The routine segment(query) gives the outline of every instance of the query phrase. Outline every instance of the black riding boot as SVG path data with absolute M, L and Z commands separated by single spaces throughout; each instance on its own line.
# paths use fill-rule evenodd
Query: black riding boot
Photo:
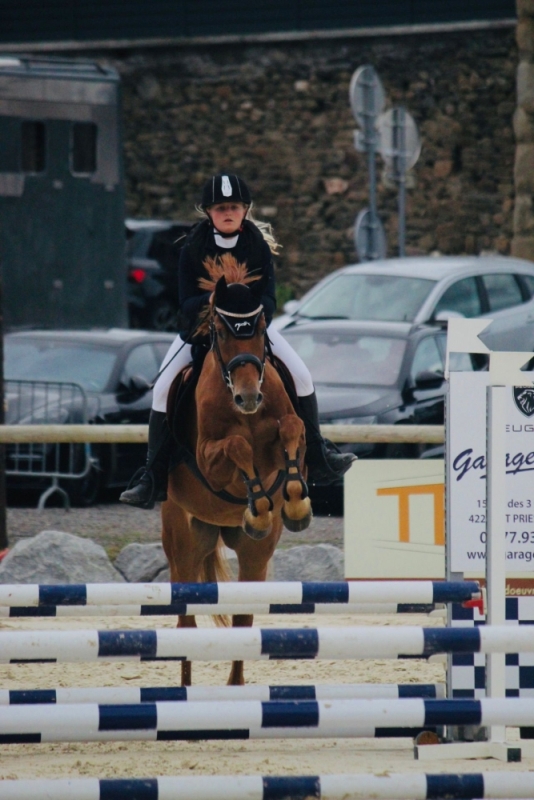
M 320 433 L 317 401 L 315 391 L 310 395 L 299 397 L 300 415 L 305 425 L 306 441 L 306 463 L 308 467 L 308 481 L 312 483 L 326 485 L 333 483 L 341 478 L 350 467 L 357 456 L 350 453 L 340 453 L 333 444 L 323 438 Z
M 171 443 L 171 436 L 167 425 L 165 413 L 151 410 L 149 421 L 148 448 L 146 464 L 139 477 L 139 470 L 132 479 L 131 484 L 138 480 L 133 486 L 122 493 L 119 498 L 121 502 L 145 509 L 153 509 L 156 501 L 167 500 L 167 481 Z

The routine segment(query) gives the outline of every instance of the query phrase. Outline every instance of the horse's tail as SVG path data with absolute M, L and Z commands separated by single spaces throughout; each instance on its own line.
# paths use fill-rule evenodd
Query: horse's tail
M 211 554 L 204 559 L 202 574 L 200 580 L 208 582 L 213 582 L 230 581 L 233 577 L 231 573 L 228 561 L 224 553 L 224 544 L 222 538 L 219 536 L 216 548 Z M 213 618 L 217 626 L 229 627 L 231 623 L 231 618 L 227 615 L 214 615 Z

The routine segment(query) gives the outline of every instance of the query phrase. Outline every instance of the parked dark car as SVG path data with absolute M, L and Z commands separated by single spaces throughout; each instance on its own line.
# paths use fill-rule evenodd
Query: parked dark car
M 444 424 L 444 370 L 446 346 L 446 331 L 437 326 L 404 323 L 332 321 L 300 323 L 281 332 L 310 369 L 316 387 L 321 424 Z M 353 452 L 361 458 L 396 458 L 419 457 L 426 445 L 357 443 L 341 445 L 341 449 Z M 459 356 L 465 363 L 454 367 L 472 370 L 476 365 L 469 356 Z
M 317 392 L 320 422 L 324 424 L 444 424 L 444 414 L 446 330 L 437 326 L 387 322 L 358 322 L 339 320 L 326 320 L 311 322 L 302 322 L 280 331 L 310 368 Z M 432 445 L 367 443 L 339 444 L 341 451 L 354 453 L 360 458 L 423 458 L 426 451 L 431 455 Z M 315 509 L 325 513 L 343 513 L 343 479 L 332 487 L 311 487 L 311 496 Z M 473 370 L 483 366 L 467 355 L 457 354 L 454 369 Z
M 178 283 L 177 274 L 180 251 L 186 236 L 194 223 L 151 220 L 126 219 L 126 240 L 129 314 L 131 327 L 153 330 L 177 331 L 178 293 Z
M 161 361 L 174 338 L 173 334 L 117 329 L 104 331 L 32 331 L 7 334 L 5 338 L 6 423 L 21 424 L 82 422 L 84 417 L 91 424 L 147 424 L 152 398 L 150 384 L 158 372 Z M 60 482 L 76 504 L 89 505 L 97 499 L 101 489 L 127 485 L 133 473 L 144 462 L 147 446 L 136 444 L 90 445 L 92 466 L 86 476 L 80 479 L 64 480 Z M 39 449 L 19 456 L 20 470 L 15 462 L 14 446 L 9 447 L 6 454 L 8 472 L 8 488 L 41 489 L 47 482 L 35 475 L 23 474 L 30 458 L 38 462 Z M 61 386 L 66 383 L 77 384 L 83 391 L 74 392 Z M 79 445 L 74 457 L 82 456 Z M 62 455 L 62 468 L 66 460 Z

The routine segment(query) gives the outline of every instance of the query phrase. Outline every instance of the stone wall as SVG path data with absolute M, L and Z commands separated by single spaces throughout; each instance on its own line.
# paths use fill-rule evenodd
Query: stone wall
M 533 0 L 517 0 L 518 17 L 517 34 L 517 43 L 519 51 L 519 64 L 517 72 L 517 108 L 514 119 L 514 126 L 517 143 L 514 169 L 515 187 L 514 234 L 511 251 L 518 256 L 534 260 L 534 209 L 533 204 L 534 182 L 534 6 Z
M 352 235 L 355 216 L 368 203 L 366 158 L 352 147 L 354 123 L 348 104 L 348 86 L 353 71 L 361 64 L 373 63 L 383 81 L 389 105 L 404 104 L 419 124 L 423 145 L 421 157 L 414 170 L 407 206 L 407 248 L 408 254 L 510 252 L 512 234 L 515 84 L 517 57 L 513 28 L 495 30 L 261 45 L 213 45 L 209 47 L 162 49 L 105 54 L 122 73 L 128 213 L 137 216 L 191 219 L 203 180 L 215 171 L 237 171 L 249 181 L 256 197 L 257 215 L 271 221 L 284 248 L 278 262 L 278 279 L 286 293 L 300 294 L 328 271 L 356 260 Z M 397 197 L 395 188 L 380 182 L 378 208 L 387 231 L 390 257 L 396 254 Z

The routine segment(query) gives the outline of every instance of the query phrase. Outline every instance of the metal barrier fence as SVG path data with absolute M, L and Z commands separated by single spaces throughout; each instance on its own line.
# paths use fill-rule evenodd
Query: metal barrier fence
M 87 475 L 92 465 L 90 444 L 79 440 L 42 441 L 37 434 L 43 427 L 47 429 L 58 424 L 68 429 L 73 425 L 85 425 L 87 421 L 87 399 L 84 389 L 78 384 L 67 382 L 15 380 L 6 380 L 5 385 L 5 421 L 17 429 L 30 428 L 31 438 L 11 441 L 6 449 L 6 475 L 16 478 L 50 481 L 50 485 L 40 496 L 37 508 L 42 509 L 50 496 L 57 492 L 62 496 L 65 507 L 70 506 L 69 495 L 58 482 L 63 479 L 82 479 Z

